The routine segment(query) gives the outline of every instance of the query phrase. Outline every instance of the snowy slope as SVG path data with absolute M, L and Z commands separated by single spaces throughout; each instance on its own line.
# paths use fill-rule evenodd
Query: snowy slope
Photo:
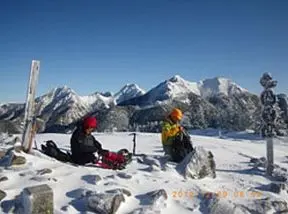
M 24 108 L 24 104 L 16 103 L 10 103 L 8 104 L 4 104 L 0 106 L 0 117 L 1 119 L 4 118 L 7 120 L 14 119 L 14 117 L 17 117 L 19 112 L 22 112 Z
M 173 214 L 204 213 L 205 207 L 203 196 L 204 192 L 215 192 L 226 193 L 218 198 L 226 202 L 246 205 L 262 198 L 268 197 L 280 200 L 288 199 L 288 195 L 284 193 L 278 194 L 259 190 L 258 194 L 252 194 L 260 187 L 271 182 L 260 172 L 254 172 L 248 164 L 249 159 L 242 154 L 257 157 L 265 156 L 265 142 L 247 134 L 232 135 L 224 140 L 214 136 L 204 136 L 198 133 L 191 136 L 195 146 L 201 146 L 212 151 L 216 161 L 217 175 L 216 179 L 206 178 L 199 180 L 184 179 L 175 169 L 175 165 L 168 164 L 165 171 L 156 166 L 152 167 L 138 162 L 136 156 L 127 169 L 121 171 L 132 178 L 124 178 L 116 171 L 85 167 L 76 167 L 58 162 L 36 152 L 37 156 L 23 154 L 28 160 L 24 167 L 17 167 L 10 169 L 1 168 L 0 175 L 9 177 L 7 181 L 2 181 L 0 189 L 8 194 L 1 202 L 2 213 L 6 213 L 13 202 L 14 198 L 24 187 L 46 183 L 54 189 L 55 214 L 66 213 L 82 213 L 86 211 L 85 203 L 81 199 L 77 199 L 84 189 L 102 192 L 120 187 L 127 189 L 133 194 L 126 198 L 126 202 L 121 205 L 117 213 L 154 213 Z M 160 134 L 139 133 L 137 137 L 137 153 L 144 153 L 153 158 L 160 160 L 163 153 L 160 142 Z M 127 133 L 94 133 L 95 138 L 102 142 L 104 148 L 115 150 L 125 147 L 132 150 L 132 137 Z M 159 189 L 165 189 L 168 195 L 168 200 L 162 205 L 151 207 L 145 211 L 144 207 L 148 206 L 145 200 L 145 193 Z M 274 147 L 275 163 L 287 169 L 288 160 L 284 157 L 288 152 L 288 143 L 286 138 L 286 142 L 277 140 Z M 63 149 L 69 150 L 69 135 L 59 134 L 39 134 L 36 139 L 38 144 L 49 139 L 56 141 Z M 51 174 L 37 175 L 36 171 L 45 168 L 53 169 Z M 92 182 L 94 175 L 100 175 L 103 179 L 96 184 Z
M 106 105 L 105 106 L 109 107 L 112 103 L 117 104 L 126 100 L 128 100 L 141 95 L 145 94 L 145 91 L 135 84 L 127 84 L 121 88 L 118 92 L 113 95 L 111 94 L 113 93 L 108 92 L 105 94 L 99 93 L 97 92 L 91 95 L 85 96 L 80 97 L 80 98 L 85 104 L 89 106 L 94 105 L 95 107 L 95 103 L 99 103 L 101 102 Z
M 54 123 L 59 120 L 59 116 L 63 124 L 69 124 L 78 119 L 82 117 L 89 112 L 90 106 L 86 103 L 81 100 L 80 96 L 77 95 L 75 91 L 66 86 L 63 87 L 55 88 L 48 93 L 36 99 L 36 112 L 40 115 L 45 118 L 49 115 L 49 120 Z
M 227 96 L 233 95 L 234 94 L 248 92 L 247 90 L 241 87 L 234 82 L 228 79 L 221 77 L 215 77 L 217 78 L 207 79 L 203 80 L 205 81 L 200 81 L 198 84 L 199 89 L 202 97 L 206 98 L 207 97 L 213 96 L 221 93 Z
M 73 90 L 67 86 L 62 87 L 56 88 L 55 88 L 46 94 L 42 96 L 37 98 L 36 100 L 39 113 L 40 115 L 44 109 L 48 106 L 53 106 L 53 110 L 54 110 L 60 107 L 60 106 L 69 104 L 74 103 L 80 103 L 81 100 L 74 90 Z M 83 105 L 85 106 L 85 102 Z
M 85 104 L 86 106 L 90 107 L 94 105 L 94 107 L 97 103 L 101 103 L 104 104 L 107 108 L 111 103 L 112 101 L 113 103 L 113 97 L 111 96 L 104 96 L 100 93 L 96 93 L 98 92 L 95 93 L 87 96 L 80 96 L 80 98 L 81 102 Z

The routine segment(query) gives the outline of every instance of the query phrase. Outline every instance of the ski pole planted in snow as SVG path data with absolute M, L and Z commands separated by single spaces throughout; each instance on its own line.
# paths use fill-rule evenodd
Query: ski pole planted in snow
M 273 166 L 274 159 L 273 154 L 273 138 L 275 134 L 275 122 L 277 115 L 274 106 L 276 103 L 276 96 L 274 93 L 272 88 L 276 87 L 278 81 L 272 80 L 272 77 L 270 73 L 264 73 L 261 78 L 260 80 L 260 84 L 264 87 L 264 91 L 261 93 L 260 97 L 262 105 L 262 136 L 266 138 L 267 160 L 267 166 L 266 171 L 267 175 L 271 176 L 273 172 L 274 167 Z
M 24 127 L 22 139 L 22 145 L 25 152 L 29 153 L 31 149 L 33 140 L 36 133 L 35 132 L 35 125 L 36 121 L 35 116 L 35 98 L 36 86 L 38 81 L 38 77 L 40 68 L 40 61 L 32 60 L 30 75 L 28 86 L 26 102 L 25 107 L 24 123 Z
M 136 151 L 136 133 L 133 133 L 129 135 L 133 135 L 133 154 L 135 157 Z

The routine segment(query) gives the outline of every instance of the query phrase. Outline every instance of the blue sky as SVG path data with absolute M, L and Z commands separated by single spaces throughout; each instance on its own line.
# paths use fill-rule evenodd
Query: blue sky
M 259 0 L 212 1 L 189 0 L 166 1 L 158 0 L 123 0 L 119 1 L 81 0 L 52 0 L 33 1 L 0 0 L 0 70 L 1 74 L 0 85 L 0 102 L 24 101 L 26 97 L 27 84 L 31 60 L 36 59 L 41 60 L 41 66 L 37 92 L 37 96 L 41 95 L 56 87 L 66 85 L 72 88 L 80 95 L 87 95 L 96 91 L 108 91 L 117 92 L 125 83 L 135 83 L 147 91 L 159 83 L 177 74 L 190 81 L 197 81 L 218 76 L 222 76 L 232 79 L 237 83 L 255 93 L 260 93 L 262 89 L 259 83 L 259 79 L 263 72 L 269 71 L 279 81 L 276 91 L 288 93 L 287 81 L 288 77 L 288 1 L 280 0 L 271 1 Z

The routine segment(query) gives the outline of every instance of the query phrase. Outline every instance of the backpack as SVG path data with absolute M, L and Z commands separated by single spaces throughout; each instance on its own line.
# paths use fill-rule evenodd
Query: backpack
M 60 161 L 65 162 L 72 162 L 71 154 L 67 152 L 68 153 L 66 153 L 62 151 L 57 147 L 56 143 L 51 140 L 47 140 L 49 141 L 46 141 L 46 145 L 41 144 L 41 148 L 43 152 L 43 153 Z
M 190 136 L 184 131 L 183 131 L 176 136 L 172 144 L 172 157 L 173 161 L 177 162 L 181 162 L 186 156 L 188 154 L 194 150 Z

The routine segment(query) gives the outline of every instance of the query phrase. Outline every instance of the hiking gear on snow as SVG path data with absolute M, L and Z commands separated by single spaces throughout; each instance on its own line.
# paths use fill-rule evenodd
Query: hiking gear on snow
M 83 122 L 83 126 L 84 130 L 91 128 L 95 129 L 97 125 L 97 121 L 95 117 L 89 117 L 85 118 Z
M 65 153 L 58 148 L 56 144 L 52 140 L 48 140 L 47 142 L 46 140 L 46 145 L 41 144 L 41 148 L 44 153 L 45 154 L 58 160 L 64 162 L 71 162 L 72 160 L 71 154 L 67 152 L 68 153 Z
M 132 160 L 132 153 L 131 153 L 126 149 L 122 149 L 117 152 L 111 152 L 108 150 L 101 149 L 98 153 L 86 155 L 88 156 L 87 161 L 89 158 L 89 162 L 87 162 L 87 166 L 95 166 L 101 168 L 109 169 L 118 170 L 124 169 Z M 46 142 L 46 145 L 41 144 L 42 151 L 43 153 L 60 161 L 64 162 L 68 162 L 72 164 L 82 165 L 86 166 L 86 163 L 81 163 L 73 161 L 72 156 L 69 152 L 65 153 L 58 148 L 56 144 L 56 143 L 51 140 L 50 140 Z
M 183 116 L 183 114 L 181 110 L 177 108 L 175 108 L 171 111 L 170 116 L 174 121 L 178 121 L 182 120 Z
M 171 146 L 171 151 L 170 155 L 172 159 L 172 161 L 179 162 L 181 162 L 189 153 L 193 151 L 193 147 L 191 139 L 188 133 L 186 133 L 183 129 L 183 132 L 179 133 L 174 140 L 172 145 Z
M 94 162 L 96 157 L 93 153 L 102 151 L 102 147 L 100 143 L 95 139 L 93 135 L 90 134 L 88 135 L 85 134 L 83 128 L 79 127 L 73 132 L 70 143 L 71 144 L 72 160 L 76 163 L 82 165 L 90 162 Z
M 172 155 L 172 145 L 163 145 L 163 149 L 165 154 L 170 156 L 171 153 Z
M 126 149 L 122 149 L 117 152 L 107 152 L 95 162 L 95 166 L 96 166 L 107 169 L 120 170 L 125 168 L 127 164 L 131 162 L 132 160 L 132 154 Z
M 162 126 L 162 135 L 161 133 L 162 140 L 162 144 L 165 145 L 172 145 L 173 142 L 176 136 L 180 133 L 181 129 L 180 127 L 181 127 L 178 123 L 174 123 L 170 118 L 167 118 L 163 121 Z
M 121 149 L 116 153 L 123 155 L 125 159 L 126 164 L 130 163 L 132 160 L 132 153 L 131 153 L 126 149 Z
M 123 155 L 112 152 L 109 152 L 107 153 L 103 156 L 101 161 L 102 161 L 103 164 L 112 169 L 121 169 L 123 165 L 124 167 L 125 161 L 124 157 Z

